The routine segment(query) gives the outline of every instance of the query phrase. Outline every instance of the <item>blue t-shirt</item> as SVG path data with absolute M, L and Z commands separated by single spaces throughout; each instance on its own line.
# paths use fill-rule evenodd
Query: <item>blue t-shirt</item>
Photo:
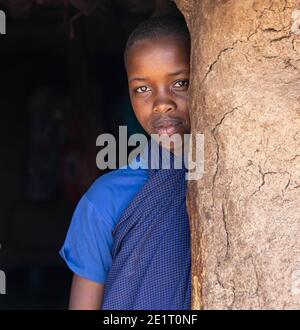
M 69 229 L 64 244 L 59 253 L 73 272 L 82 277 L 100 283 L 105 283 L 107 276 L 112 264 L 112 258 L 113 238 L 112 233 L 122 214 L 128 206 L 137 193 L 147 181 L 149 177 L 148 170 L 140 168 L 134 169 L 124 166 L 103 175 L 96 180 L 82 197 L 75 209 Z

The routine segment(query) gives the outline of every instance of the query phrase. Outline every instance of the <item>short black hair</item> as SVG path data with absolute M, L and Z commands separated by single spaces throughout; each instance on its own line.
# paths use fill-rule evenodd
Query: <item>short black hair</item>
M 171 36 L 182 37 L 185 41 L 188 47 L 190 47 L 191 40 L 189 31 L 183 16 L 175 15 L 164 15 L 160 16 L 154 16 L 149 18 L 138 25 L 130 34 L 125 47 L 124 56 L 124 63 L 126 68 L 127 57 L 129 49 L 137 42 L 146 39 L 154 39 L 165 36 Z

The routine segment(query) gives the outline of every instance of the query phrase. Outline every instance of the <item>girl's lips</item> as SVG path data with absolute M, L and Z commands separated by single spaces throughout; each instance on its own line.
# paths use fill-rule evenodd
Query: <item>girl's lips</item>
M 179 127 L 181 126 L 182 122 L 176 121 L 178 122 L 173 121 L 171 122 L 165 122 L 163 125 L 161 122 L 161 125 L 154 127 L 155 132 L 160 135 L 162 134 L 166 134 L 170 135 L 175 133 L 179 131 Z

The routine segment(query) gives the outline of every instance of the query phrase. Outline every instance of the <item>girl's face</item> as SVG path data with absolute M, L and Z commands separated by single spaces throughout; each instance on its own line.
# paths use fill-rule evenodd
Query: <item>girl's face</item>
M 148 134 L 167 134 L 170 136 L 175 133 L 184 134 L 190 133 L 190 126 L 189 113 L 187 105 L 187 95 L 189 83 L 189 51 L 182 37 L 163 37 L 158 39 L 147 39 L 139 41 L 129 49 L 126 63 L 130 98 L 136 116 L 142 126 Z

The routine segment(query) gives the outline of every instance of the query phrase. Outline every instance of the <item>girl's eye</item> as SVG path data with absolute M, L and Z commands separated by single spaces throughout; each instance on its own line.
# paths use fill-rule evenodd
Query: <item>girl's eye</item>
M 143 93 L 146 92 L 148 87 L 146 86 L 140 86 L 142 87 L 137 87 L 139 88 L 135 89 L 135 92 L 139 93 Z
M 187 80 L 180 80 L 182 81 L 178 81 L 175 83 L 175 87 L 188 87 L 189 85 L 189 81 Z

